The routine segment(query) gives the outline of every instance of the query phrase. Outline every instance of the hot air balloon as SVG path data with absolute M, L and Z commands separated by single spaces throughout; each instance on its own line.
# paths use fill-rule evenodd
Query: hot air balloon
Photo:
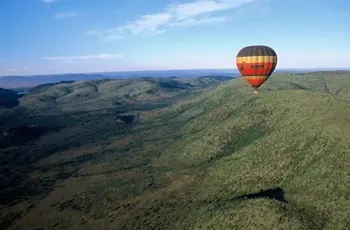
M 258 94 L 257 89 L 268 79 L 275 69 L 277 62 L 277 55 L 275 51 L 271 48 L 267 46 L 261 45 L 255 45 L 253 46 L 247 46 L 241 49 L 238 53 L 236 57 L 236 64 L 238 69 L 241 74 L 248 82 L 254 89 L 253 93 Z

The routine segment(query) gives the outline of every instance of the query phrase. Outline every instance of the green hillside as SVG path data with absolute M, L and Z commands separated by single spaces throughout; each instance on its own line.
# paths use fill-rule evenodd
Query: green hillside
M 225 81 L 209 78 L 184 79 L 171 81 L 162 79 L 143 79 L 123 81 L 110 80 L 61 84 L 46 88 L 38 88 L 20 99 L 20 106 L 1 114 L 8 126 L 20 125 L 40 125 L 53 129 L 44 132 L 40 138 L 18 145 L 9 145 L 1 149 L 1 184 L 4 188 L 0 194 L 0 227 L 11 229 L 346 229 L 350 226 L 350 72 L 338 71 L 301 74 L 274 74 L 260 89 L 260 94 L 254 96 L 251 89 L 242 77 Z
M 71 83 L 49 84 L 38 86 L 30 90 L 31 93 L 21 100 L 21 106 L 32 109 L 36 108 L 63 112 L 72 112 L 114 108 L 117 106 L 121 107 L 125 106 L 129 107 L 136 104 L 153 104 L 160 100 L 164 100 L 178 96 L 188 94 L 217 84 L 223 81 L 230 80 L 232 77 L 209 77 L 198 78 L 152 78 L 130 79 L 110 79 L 90 81 L 80 81 Z

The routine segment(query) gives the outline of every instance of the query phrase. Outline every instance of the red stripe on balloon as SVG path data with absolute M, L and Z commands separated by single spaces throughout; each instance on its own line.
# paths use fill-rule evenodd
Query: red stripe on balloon
M 270 63 L 264 62 L 266 63 L 237 63 L 237 67 L 241 74 L 241 75 L 245 76 L 264 75 L 270 75 L 274 69 L 276 65 L 276 63 Z

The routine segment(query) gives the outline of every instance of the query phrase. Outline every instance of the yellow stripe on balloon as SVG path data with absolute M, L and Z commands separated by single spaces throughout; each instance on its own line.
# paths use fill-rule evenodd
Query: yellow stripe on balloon
M 277 62 L 277 56 L 247 56 L 243 57 L 236 57 L 236 62 L 237 64 L 246 63 L 272 63 Z
M 243 76 L 248 80 L 262 80 L 266 78 L 266 76 Z

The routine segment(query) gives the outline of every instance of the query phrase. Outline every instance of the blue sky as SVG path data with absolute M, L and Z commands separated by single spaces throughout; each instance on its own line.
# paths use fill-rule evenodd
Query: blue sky
M 247 45 L 258 44 L 268 45 L 275 49 L 279 57 L 278 68 L 309 68 L 350 67 L 350 0 L 185 0 L 49 0 L 1 0 L 0 5 L 0 75 L 21 75 L 84 72 L 120 71 L 129 70 L 229 68 L 235 68 L 235 56 L 239 49 Z

